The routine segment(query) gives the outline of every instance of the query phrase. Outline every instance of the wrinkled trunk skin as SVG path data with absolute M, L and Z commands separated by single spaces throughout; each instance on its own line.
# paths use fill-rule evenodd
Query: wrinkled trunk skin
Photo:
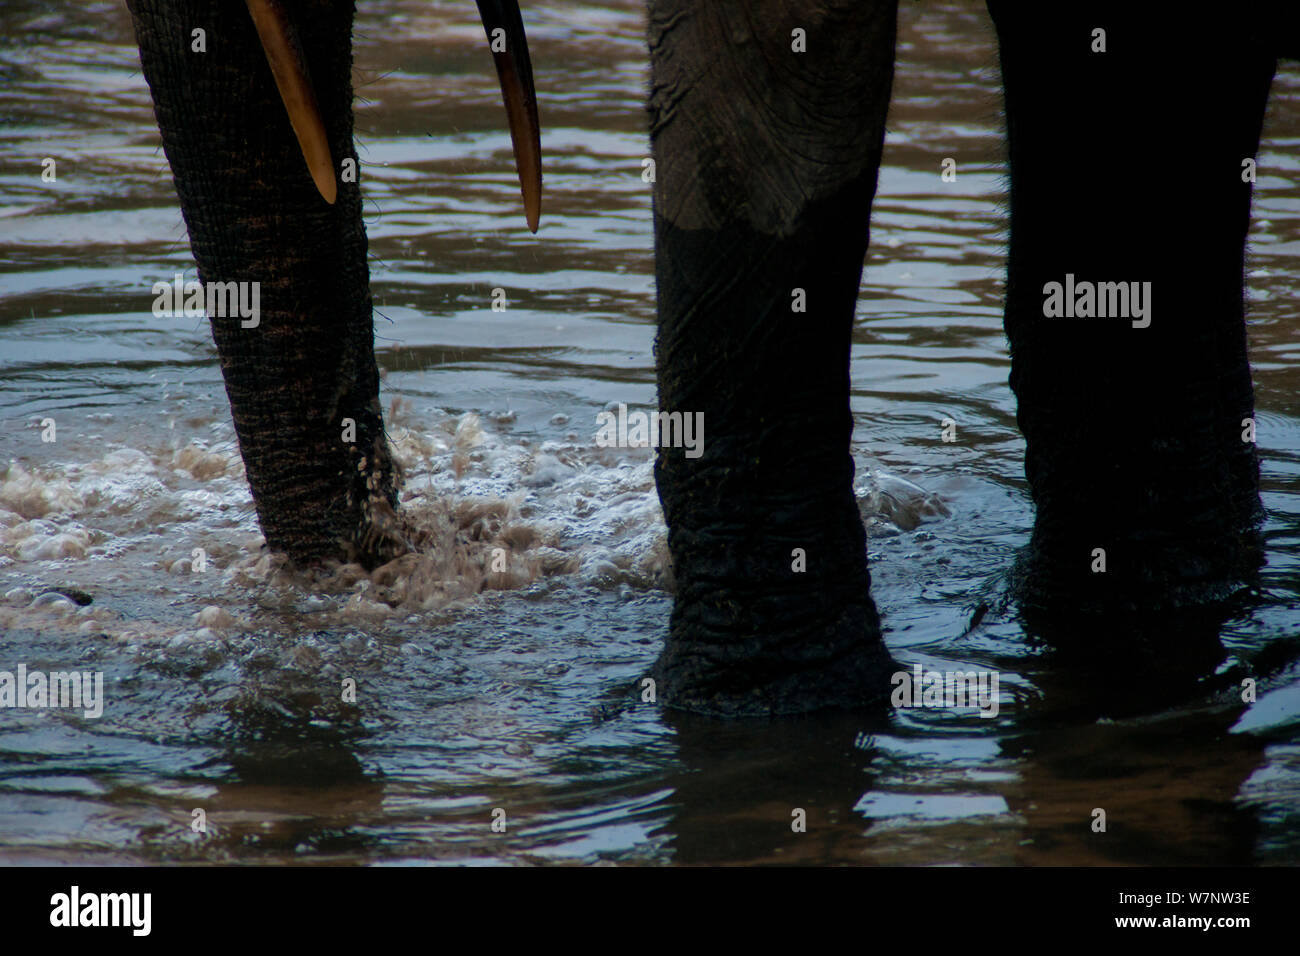
M 727 716 L 767 715 L 876 704 L 887 695 L 893 664 L 885 650 L 869 589 L 864 528 L 853 496 L 849 396 L 850 339 L 892 80 L 896 5 L 868 0 L 822 3 L 654 0 L 649 4 L 650 96 L 659 327 L 656 348 L 660 410 L 704 415 L 703 454 L 689 459 L 681 448 L 660 448 L 655 476 L 668 527 L 677 591 L 666 646 L 655 668 L 659 699 L 671 707 Z M 792 30 L 804 29 L 808 52 L 792 51 Z M 796 288 L 806 296 L 806 312 L 792 312 Z M 795 572 L 795 548 L 806 553 L 806 571 Z
M 1243 440 L 1244 420 L 1255 417 L 1243 313 L 1243 259 L 1252 188 L 1243 178 L 1243 160 L 1255 156 L 1275 60 L 1269 51 L 1244 35 L 1253 18 L 1237 11 L 1206 19 L 1135 4 L 1054 4 L 989 1 L 999 38 L 1011 175 L 1011 224 L 1005 319 L 1020 426 L 1027 442 L 1026 473 L 1037 513 L 1031 542 L 1019 566 L 1018 596 L 1027 615 L 1079 617 L 1080 612 L 1105 613 L 1112 623 L 1147 618 L 1146 630 L 1177 630 L 1151 613 L 1216 607 L 1258 568 L 1259 470 L 1255 445 Z M 1151 282 L 1150 326 L 1137 329 L 1125 318 L 1045 318 L 1045 283 L 1064 281 L 1068 272 L 1078 281 Z M 1106 52 L 1091 52 L 1095 28 L 1106 29 Z M 1094 571 L 1094 549 L 1104 549 L 1105 571 Z
M 260 282 L 260 326 L 242 329 L 239 317 L 210 317 L 238 438 L 259 518 L 269 547 L 305 564 L 326 558 L 349 558 L 375 565 L 404 550 L 395 520 L 396 480 L 382 424 L 360 194 L 356 183 L 340 182 L 337 205 L 328 206 L 314 187 L 244 3 L 165 0 L 130 0 L 144 73 L 150 87 L 201 281 Z M 351 40 L 353 3 L 307 0 L 289 5 L 313 80 L 336 171 L 345 157 L 357 158 L 352 141 Z M 205 30 L 207 53 L 191 52 L 194 29 Z M 345 418 L 355 421 L 355 442 L 343 442 Z

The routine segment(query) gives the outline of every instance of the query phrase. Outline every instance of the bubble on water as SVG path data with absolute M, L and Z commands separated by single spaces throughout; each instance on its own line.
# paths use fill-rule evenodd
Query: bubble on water
M 236 618 L 223 608 L 217 606 L 209 605 L 195 615 L 195 620 L 202 628 L 216 630 L 225 630 L 239 626 Z
M 36 533 L 17 541 L 13 549 L 15 556 L 21 561 L 50 561 L 71 558 L 79 559 L 85 557 L 90 537 L 84 532 L 79 533 L 58 533 L 50 535 Z
M 868 466 L 860 466 L 859 471 L 866 474 L 866 480 L 855 488 L 860 514 L 869 521 L 873 536 L 886 537 L 901 531 L 913 531 L 924 522 L 949 516 L 951 512 L 942 498 L 910 481 Z
M 15 587 L 6 591 L 3 597 L 3 603 L 8 606 L 13 607 L 27 607 L 32 603 L 36 595 L 31 589 L 23 587 Z
M 63 595 L 55 592 L 46 592 L 36 597 L 31 604 L 32 609 L 39 609 L 47 613 L 62 615 L 70 614 L 78 610 L 75 602 Z
M 340 612 L 340 616 L 343 620 L 355 623 L 363 623 L 369 621 L 383 620 L 391 615 L 392 609 L 386 605 L 367 599 L 362 593 L 349 598 Z
M 569 467 L 552 455 L 546 454 L 538 454 L 533 462 L 533 470 L 522 478 L 523 483 L 529 487 L 536 488 L 550 485 L 572 474 L 573 469 Z
M 44 475 L 39 472 L 29 472 L 20 464 L 14 462 L 9 464 L 0 485 L 0 506 L 25 518 L 37 518 L 52 514 L 79 512 L 85 505 L 68 480 L 64 478 Z
M 85 507 L 118 515 L 125 515 L 136 512 L 167 495 L 168 489 L 162 480 L 150 474 L 111 474 L 97 481 L 82 483 L 86 486 Z
M 174 468 L 182 470 L 197 480 L 204 481 L 223 476 L 233 470 L 233 459 L 237 460 L 238 456 L 234 454 L 225 454 L 209 451 L 203 442 L 191 441 L 173 454 L 170 464 Z

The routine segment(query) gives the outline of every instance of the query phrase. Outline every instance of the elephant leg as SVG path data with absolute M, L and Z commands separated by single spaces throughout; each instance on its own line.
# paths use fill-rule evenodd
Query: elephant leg
M 864 530 L 854 497 L 849 394 L 850 339 L 892 81 L 896 3 L 867 0 L 816 3 L 654 0 L 648 5 L 651 88 L 648 105 L 655 170 L 654 205 L 658 325 L 656 355 L 660 410 L 703 416 L 703 452 L 661 446 L 655 469 L 677 584 L 669 634 L 655 671 L 661 700 L 671 706 L 721 715 L 760 715 L 869 704 L 885 697 L 893 664 L 884 647 L 869 587 Z
M 999 36 L 1011 178 L 1011 219 L 1005 319 L 1019 422 L 1027 443 L 1026 474 L 1037 511 L 1032 538 L 1021 565 L 1020 597 L 1027 612 L 1143 612 L 1214 606 L 1251 575 L 1258 563 L 1259 471 L 1253 435 L 1253 394 L 1243 314 L 1243 263 L 1252 189 L 1250 176 L 1275 63 L 1272 54 L 1245 34 L 1252 20 L 1244 11 L 1196 18 L 1138 4 L 988 2 Z
M 382 423 L 373 339 L 366 238 L 356 177 L 338 176 L 344 162 L 357 163 L 352 139 L 351 38 L 353 3 L 307 0 L 290 7 L 314 89 L 337 184 L 337 202 L 328 204 L 312 179 L 245 3 L 210 0 L 129 0 L 142 62 L 202 282 L 258 283 L 260 312 L 255 323 L 238 315 L 210 316 L 240 447 L 260 522 L 269 546 L 303 562 L 342 556 L 374 565 L 404 550 L 395 518 L 396 478 Z

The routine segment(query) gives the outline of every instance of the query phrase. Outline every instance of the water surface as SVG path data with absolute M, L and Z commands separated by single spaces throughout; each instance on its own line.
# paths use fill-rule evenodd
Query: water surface
M 992 28 L 978 3 L 902 4 L 897 79 L 852 349 L 854 447 L 877 601 L 896 657 L 931 668 L 997 668 L 1003 704 L 993 720 L 956 710 L 905 711 L 877 724 L 846 717 L 726 725 L 613 702 L 657 657 L 672 600 L 663 528 L 647 450 L 596 447 L 596 414 L 608 405 L 653 406 L 653 273 L 649 186 L 642 181 L 646 60 L 639 2 L 545 3 L 525 8 L 544 128 L 545 200 L 540 234 L 526 233 L 496 84 L 472 4 L 402 0 L 362 4 L 356 34 L 357 119 L 385 409 L 406 478 L 405 503 L 426 529 L 428 554 L 370 577 L 351 567 L 314 581 L 284 571 L 262 547 L 205 321 L 153 318 L 151 284 L 194 269 L 124 9 L 116 3 L 9 0 L 0 11 L 0 602 L 0 668 L 102 671 L 108 703 L 98 720 L 67 710 L 0 710 L 0 860 L 7 862 L 322 862 L 1295 863 L 1300 856 L 1300 674 L 1290 642 L 1300 623 L 1300 376 L 1295 365 L 1300 255 L 1300 74 L 1289 64 L 1277 79 L 1260 161 L 1249 279 L 1268 551 L 1262 601 L 1224 625 L 1227 658 L 1261 670 L 1259 701 L 1248 706 L 1220 686 L 1115 688 L 1062 666 L 996 603 L 1001 576 L 1032 524 L 1000 318 L 1005 229 L 999 103 Z M 915 521 L 877 513 L 900 478 L 943 501 Z M 508 542 L 509 571 L 485 575 L 484 554 Z M 94 598 L 85 608 L 41 590 L 73 586 Z M 1108 833 L 1091 832 L 1093 808 L 1108 810 Z M 959 442 L 940 441 L 942 419 L 957 421 Z M 956 182 L 940 181 L 943 158 L 957 160 Z M 791 832 L 793 810 L 807 811 L 807 833 Z M 495 287 L 507 290 L 508 310 L 490 310 Z M 44 158 L 56 160 L 57 181 L 41 181 Z M 996 609 L 965 634 L 980 602 Z M 344 680 L 356 681 L 356 703 L 341 700 Z

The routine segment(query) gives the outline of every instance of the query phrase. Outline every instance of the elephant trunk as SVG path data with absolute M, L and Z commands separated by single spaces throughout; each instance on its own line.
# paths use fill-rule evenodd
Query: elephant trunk
M 351 39 L 353 3 L 317 0 L 294 7 L 298 43 L 312 83 L 338 186 L 336 203 L 328 204 L 311 177 L 249 13 L 243 4 L 130 0 L 144 74 L 152 93 L 164 149 L 171 166 L 201 283 L 247 283 L 256 290 L 257 316 L 209 314 L 250 488 L 268 546 L 300 562 L 347 557 L 373 566 L 406 549 L 396 518 L 397 478 L 383 428 L 375 359 L 367 253 L 352 138 Z

